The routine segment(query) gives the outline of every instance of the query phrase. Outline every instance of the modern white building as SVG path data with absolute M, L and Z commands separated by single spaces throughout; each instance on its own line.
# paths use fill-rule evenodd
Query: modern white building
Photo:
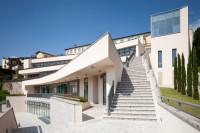
M 104 34 L 91 44 L 77 46 L 65 49 L 65 55 L 61 56 L 57 56 L 38 51 L 35 58 L 30 58 L 23 60 L 23 69 L 19 70 L 19 74 L 23 74 L 26 80 L 22 81 L 22 88 L 23 93 L 60 93 L 69 94 L 86 97 L 90 103 L 106 104 L 108 94 L 114 81 L 114 89 L 115 91 L 120 81 L 121 83 L 123 69 L 125 68 L 125 62 L 130 62 L 129 57 L 133 58 L 136 57 L 142 57 L 144 53 L 149 53 L 151 65 L 159 85 L 162 86 L 173 87 L 173 61 L 175 56 L 179 53 L 184 55 L 187 63 L 189 45 L 191 45 L 192 39 L 192 31 L 190 31 L 188 24 L 188 7 L 184 7 L 173 10 L 152 15 L 151 18 L 151 32 L 142 33 L 113 39 L 109 33 Z

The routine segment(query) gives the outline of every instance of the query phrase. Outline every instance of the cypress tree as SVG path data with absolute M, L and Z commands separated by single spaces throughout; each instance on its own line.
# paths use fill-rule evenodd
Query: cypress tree
M 174 88 L 176 91 L 178 86 L 177 85 L 177 57 L 175 57 L 174 62 Z
M 192 97 L 192 53 L 190 48 L 189 50 L 189 54 L 187 68 L 187 95 L 190 97 Z
M 177 77 L 178 81 L 177 79 L 178 83 L 178 92 L 181 92 L 181 85 L 182 87 L 181 83 L 182 85 L 181 76 L 182 78 L 181 73 L 181 59 L 179 53 L 178 56 L 178 64 Z
M 193 72 L 192 73 L 193 77 L 192 75 L 193 79 L 193 99 L 198 100 L 199 100 L 198 85 L 198 66 L 197 62 L 198 64 L 197 60 L 196 47 L 194 47 L 193 50 Z
M 182 54 L 182 60 L 181 64 L 182 62 L 181 68 L 182 66 L 181 70 L 181 74 L 182 72 L 181 77 L 182 75 L 181 80 L 182 84 L 181 85 L 181 94 L 185 95 L 186 93 L 185 89 L 186 87 L 186 77 L 185 64 L 185 59 L 183 53 Z
M 197 59 L 200 59 L 200 27 L 199 27 L 195 30 L 193 38 L 193 46 L 197 47 L 196 48 Z M 197 63 L 199 67 L 200 65 L 200 60 L 197 60 Z

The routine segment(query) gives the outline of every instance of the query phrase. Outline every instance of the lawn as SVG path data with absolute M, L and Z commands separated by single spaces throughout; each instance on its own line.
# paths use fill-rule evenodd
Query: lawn
M 193 100 L 193 98 L 191 97 L 185 96 L 187 95 L 182 95 L 182 94 L 177 92 L 177 91 L 172 88 L 167 88 L 161 87 L 160 89 L 162 97 L 163 96 L 170 97 L 171 98 L 175 98 L 179 100 L 186 101 L 184 102 L 189 102 L 195 104 L 200 104 L 200 100 Z
M 161 87 L 160 89 L 162 97 L 163 96 L 164 96 L 177 99 L 178 100 L 184 101 L 185 102 L 189 102 L 195 104 L 200 104 L 200 100 L 193 100 L 192 97 L 187 97 L 189 96 L 182 95 L 175 90 L 171 88 L 165 88 Z M 176 103 L 177 102 L 164 100 L 162 101 L 172 106 L 184 111 L 185 112 L 186 112 L 196 117 L 200 118 L 200 108 L 196 108 L 186 105 L 181 105 L 181 106 Z

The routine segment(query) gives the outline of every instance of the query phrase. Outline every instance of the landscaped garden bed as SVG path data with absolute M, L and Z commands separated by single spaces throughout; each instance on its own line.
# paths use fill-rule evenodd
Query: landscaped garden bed
M 65 95 L 67 96 L 61 95 L 63 96 L 57 95 L 53 95 L 56 97 L 65 99 L 74 101 L 79 102 L 82 104 L 82 110 L 86 110 L 86 109 L 90 108 L 90 105 L 87 99 L 83 97 L 70 95 Z
M 185 95 L 183 95 L 179 93 L 175 90 L 172 88 L 166 88 L 162 87 L 160 89 L 161 93 L 161 97 L 162 96 L 166 97 L 166 99 L 163 99 L 162 102 L 163 102 L 174 107 L 184 111 L 185 112 L 186 112 L 196 117 L 200 118 L 200 108 L 195 107 L 187 105 L 188 104 L 181 104 L 182 102 L 189 103 L 193 104 L 200 105 L 200 101 L 199 100 L 195 100 L 191 97 L 189 97 Z M 170 99 L 167 99 L 168 98 Z M 176 100 L 173 100 L 174 99 Z

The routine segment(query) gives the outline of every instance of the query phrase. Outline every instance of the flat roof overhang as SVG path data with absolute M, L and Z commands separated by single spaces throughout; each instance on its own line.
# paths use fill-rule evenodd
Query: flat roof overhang
M 113 67 L 119 64 L 116 64 L 116 60 L 120 61 L 120 63 L 122 63 L 116 48 L 109 33 L 106 33 L 96 41 L 85 51 L 69 63 L 56 72 L 54 73 L 41 78 L 31 80 L 23 81 L 22 84 L 22 88 L 26 88 L 26 86 L 40 85 L 56 83 L 60 82 L 67 81 L 79 78 L 81 78 L 87 75 L 88 76 L 96 75 L 100 73 L 105 72 L 107 67 Z

